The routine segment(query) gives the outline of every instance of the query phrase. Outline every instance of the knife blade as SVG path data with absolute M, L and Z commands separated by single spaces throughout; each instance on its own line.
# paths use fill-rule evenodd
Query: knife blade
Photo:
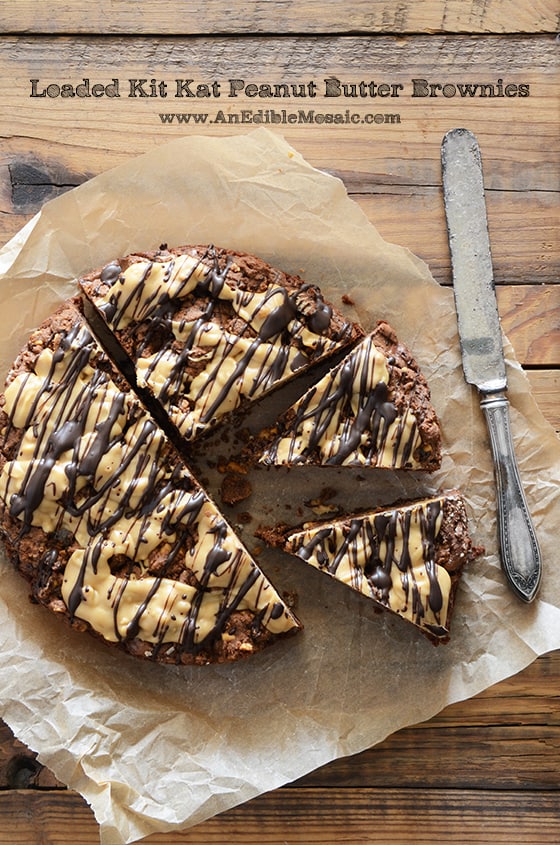
M 464 374 L 467 382 L 477 387 L 481 407 L 487 422 L 496 484 L 498 530 L 502 568 L 509 586 L 520 599 L 528 603 L 535 598 L 541 581 L 542 562 L 539 546 L 523 488 L 514 451 L 507 394 L 507 380 L 500 323 L 495 290 L 487 218 L 481 155 L 476 137 L 468 129 L 456 128 L 445 134 L 441 149 L 444 203 L 452 265 L 453 285 Z

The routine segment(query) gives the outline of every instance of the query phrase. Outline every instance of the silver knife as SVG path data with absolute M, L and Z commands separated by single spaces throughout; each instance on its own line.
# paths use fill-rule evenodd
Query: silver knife
M 503 353 L 501 330 L 494 284 L 485 201 L 481 158 L 478 143 L 474 135 L 466 129 L 458 128 L 450 131 L 444 137 L 441 150 L 444 199 L 453 274 L 453 284 L 464 373 L 467 382 L 478 388 L 481 406 L 488 425 L 497 491 L 498 528 L 502 567 L 509 584 L 517 596 L 528 603 L 535 598 L 540 584 L 542 565 L 540 551 L 515 458 L 510 426 L 506 371 Z

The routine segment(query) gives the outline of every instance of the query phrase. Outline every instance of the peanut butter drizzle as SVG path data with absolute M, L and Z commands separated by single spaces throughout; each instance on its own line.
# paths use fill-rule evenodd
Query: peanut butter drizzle
M 321 570 L 437 637 L 445 636 L 448 632 L 448 611 L 451 580 L 447 571 L 435 563 L 435 546 L 442 519 L 442 499 L 435 498 L 404 507 L 309 527 L 288 537 L 286 549 Z
M 351 324 L 345 324 L 337 337 L 329 338 L 324 334 L 330 326 L 332 310 L 323 300 L 317 288 L 307 285 L 290 295 L 281 285 L 270 285 L 260 292 L 240 289 L 228 276 L 234 264 L 230 258 L 221 269 L 215 254 L 211 250 L 206 257 L 210 266 L 188 254 L 151 261 L 140 259 L 121 272 L 118 264 L 109 264 L 101 274 L 101 280 L 112 284 L 106 294 L 97 298 L 95 304 L 112 330 L 118 333 L 142 321 L 151 327 L 144 341 L 134 352 L 138 383 L 149 388 L 165 407 L 183 437 L 192 439 L 239 406 L 244 399 L 256 399 L 291 377 L 312 358 L 328 355 L 339 347 L 352 330 Z M 226 303 L 237 319 L 235 331 L 224 328 L 217 313 L 220 303 Z M 203 301 L 204 309 L 192 319 L 181 317 L 189 303 L 196 301 L 198 309 Z M 168 338 L 155 353 L 149 349 L 152 336 L 160 337 L 163 325 Z M 312 312 L 306 316 L 299 305 L 311 295 L 315 300 Z M 189 374 L 188 365 L 194 367 L 195 375 Z
M 0 479 L 0 493 L 12 517 L 20 521 L 22 537 L 35 525 L 56 537 L 63 533 L 74 536 L 61 594 L 72 618 L 85 620 L 107 640 L 115 642 L 138 638 L 153 645 L 153 654 L 166 645 L 175 644 L 179 660 L 181 651 L 197 654 L 224 634 L 224 627 L 235 610 L 252 610 L 258 623 L 274 635 L 298 628 L 299 624 L 185 467 L 170 459 L 164 436 L 128 391 L 119 390 L 106 371 L 107 363 L 88 330 L 78 322 L 54 351 L 47 346 L 39 355 L 33 372 L 18 373 L 4 393 L 10 425 L 22 431 L 17 457 L 5 464 Z M 51 570 L 58 556 L 55 550 L 48 551 L 38 567 Z M 117 558 L 128 561 L 128 573 L 114 574 L 110 563 Z M 179 559 L 188 584 L 169 575 Z M 155 575 L 150 573 L 152 555 L 164 556 Z
M 408 408 L 400 415 L 389 396 L 388 388 L 392 363 L 375 345 L 369 335 L 336 367 L 311 388 L 289 410 L 287 416 L 290 421 L 262 455 L 261 462 L 266 464 L 287 465 L 314 463 L 329 465 L 367 465 L 395 468 L 422 466 L 415 458 L 415 452 L 422 444 L 415 416 Z

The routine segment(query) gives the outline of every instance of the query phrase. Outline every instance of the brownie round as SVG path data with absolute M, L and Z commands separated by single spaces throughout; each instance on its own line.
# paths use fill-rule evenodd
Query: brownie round
M 10 370 L 0 402 L 0 534 L 12 563 L 31 585 L 31 597 L 71 625 L 133 655 L 164 663 L 201 664 L 238 660 L 302 629 L 302 624 L 243 544 L 191 470 L 192 444 L 264 396 L 326 360 L 331 368 L 268 430 L 249 443 L 252 463 L 360 465 L 432 471 L 441 464 L 441 433 L 427 382 L 414 358 L 387 323 L 381 322 L 369 336 L 322 295 L 320 288 L 246 253 L 209 246 L 163 247 L 155 251 L 128 255 L 78 279 L 78 292 L 34 331 Z M 403 574 L 418 592 L 405 596 L 406 612 L 396 607 L 390 592 L 372 593 L 372 598 L 410 620 L 437 641 L 444 641 L 462 565 L 474 556 L 460 494 L 435 502 L 404 511 L 426 526 L 437 509 L 435 536 L 415 533 L 414 546 L 437 550 L 438 558 Z M 312 563 L 310 549 L 321 549 L 320 569 L 334 543 L 338 526 L 322 526 L 306 545 L 294 534 L 285 548 Z M 391 578 L 394 538 L 377 540 L 376 550 L 391 546 L 388 562 L 378 563 L 379 577 Z M 466 544 L 459 553 L 451 541 L 450 515 L 457 516 Z M 231 503 L 244 499 L 238 487 L 224 491 Z M 354 570 L 351 575 L 372 590 L 375 582 Z M 353 545 L 344 554 L 355 562 L 364 550 Z M 433 610 L 437 590 L 443 595 L 442 609 Z M 406 556 L 410 558 L 408 541 L 398 537 Z M 376 531 L 386 517 L 374 516 Z M 349 570 L 347 562 L 331 574 Z

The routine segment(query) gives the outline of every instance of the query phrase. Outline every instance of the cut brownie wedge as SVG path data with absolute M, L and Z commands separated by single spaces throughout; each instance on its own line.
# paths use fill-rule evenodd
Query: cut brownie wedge
M 373 333 L 369 335 L 283 414 L 271 429 L 260 434 L 251 448 L 254 455 L 261 450 L 260 463 L 271 465 L 355 465 L 402 469 L 436 470 L 441 464 L 441 434 L 437 415 L 431 403 L 429 387 L 410 351 L 399 341 L 395 333 L 387 323 L 381 321 Z
M 186 247 L 171 249 L 162 247 L 160 251 L 123 257 L 78 281 L 89 305 L 88 319 L 98 318 L 97 330 L 104 342 L 118 341 L 127 376 L 157 399 L 183 439 L 195 440 L 237 409 L 261 397 L 318 362 L 349 346 L 364 335 L 360 327 L 346 320 L 322 295 L 318 287 L 274 268 L 254 256 L 211 247 Z M 120 357 L 118 347 L 113 356 Z M 103 327 L 111 333 L 103 335 Z
M 470 537 L 464 500 L 458 492 L 454 491 L 436 497 L 325 522 L 309 523 L 300 531 L 289 532 L 284 543 L 285 550 L 371 599 L 381 608 L 391 611 L 416 626 L 435 644 L 448 641 L 456 592 L 463 568 L 483 552 L 474 546 Z
M 83 321 L 74 301 L 66 303 L 32 335 L 11 371 L 0 404 L 0 531 L 13 564 L 31 585 L 32 598 L 78 628 L 133 654 L 160 662 L 201 663 L 230 661 L 256 652 L 283 635 L 296 632 L 301 625 L 177 455 L 172 445 L 116 372 Z

